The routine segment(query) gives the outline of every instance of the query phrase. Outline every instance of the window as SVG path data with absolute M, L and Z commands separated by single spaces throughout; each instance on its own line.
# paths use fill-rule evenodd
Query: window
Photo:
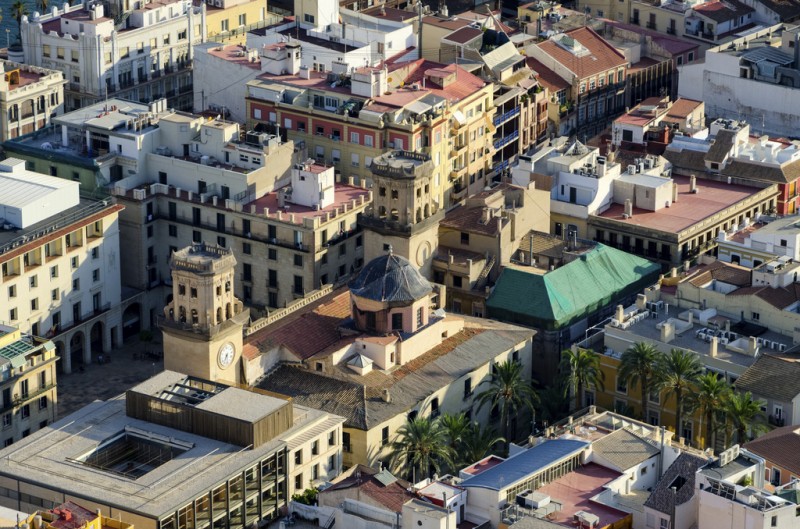
M 268 249 L 268 259 L 271 260 L 277 260 L 277 250 L 273 248 L 269 248 L 271 249 Z
M 30 417 L 30 406 L 31 405 L 27 404 L 21 408 L 21 417 L 22 419 L 26 419 Z
M 252 252 L 250 243 L 243 243 L 242 246 L 242 250 L 244 254 L 246 254 L 250 255 Z
M 72 289 L 75 290 L 80 290 L 80 278 L 76 278 L 72 280 Z
M 624 379 L 618 375 L 617 376 L 617 383 L 616 388 L 617 392 L 623 393 L 627 393 L 627 380 Z
M 8 296 L 9 298 L 13 298 L 16 297 L 16 287 L 17 286 L 13 285 L 9 287 L 8 288 Z
M 389 440 L 389 427 L 387 426 L 382 428 L 382 445 L 384 446 L 388 444 Z
M 222 236 L 217 236 L 217 242 L 218 246 L 225 247 L 226 247 L 226 238 Z
M 47 396 L 43 396 L 39 398 L 39 409 L 42 410 L 47 408 L 48 406 L 48 400 Z
M 10 413 L 6 413 L 8 414 L 3 415 L 3 428 L 6 428 L 11 426 L 12 422 L 12 414 Z
M 38 298 L 32 298 L 30 302 L 32 312 L 38 310 L 39 307 Z
M 294 277 L 293 290 L 295 294 L 298 294 L 303 295 L 304 293 L 303 282 L 303 278 L 304 277 L 295 275 Z
M 473 393 L 472 388 L 472 383 L 471 378 L 467 378 L 464 382 L 464 392 L 463 394 L 465 399 L 469 398 L 472 394 Z
M 301 473 L 296 476 L 295 477 L 295 488 L 298 492 L 302 489 L 303 483 L 303 477 L 302 473 Z
M 57 58 L 63 60 L 65 56 L 65 51 L 63 47 L 57 47 Z
M 752 312 L 752 319 L 757 321 L 760 320 L 760 313 L 754 312 Z
M 277 271 L 269 268 L 268 273 L 268 279 L 267 286 L 273 288 L 277 288 L 278 284 L 277 273 Z
M 94 269 L 92 273 L 92 278 L 93 282 L 98 282 L 100 279 L 100 269 L 98 268 L 99 269 Z
M 336 431 L 334 430 L 328 433 L 328 446 L 332 446 L 336 444 Z
M 468 245 L 470 241 L 470 237 L 469 233 L 463 232 L 461 232 L 460 236 L 461 244 Z
M 314 15 L 313 15 L 306 13 L 304 15 L 304 22 L 308 23 L 313 24 L 315 23 L 315 19 Z
M 246 14 L 240 14 L 238 18 L 238 22 L 239 26 L 243 26 L 246 25 Z
M 227 32 L 229 29 L 229 21 L 226 19 L 225 19 L 221 21 L 220 30 L 222 32 Z
M 371 135 L 365 135 L 364 138 L 364 145 L 368 147 L 373 147 L 373 136 Z M 368 165 L 370 164 L 365 164 Z
M 401 313 L 393 313 L 392 316 L 392 330 L 402 330 L 403 328 L 403 314 Z
M 59 298 L 59 290 L 57 289 L 53 289 L 51 292 L 51 300 L 53 301 L 57 301 Z
M 311 467 L 311 479 L 314 480 L 318 479 L 319 475 L 319 464 L 316 464 Z
M 299 254 L 295 254 L 294 257 L 294 265 L 298 267 L 302 267 L 303 265 L 303 256 Z
M 294 461 L 295 465 L 301 465 L 303 462 L 303 457 L 302 450 L 296 450 L 294 454 Z
M 667 518 L 660 518 L 660 529 L 669 529 L 670 524 L 669 523 L 669 519 Z
M 29 282 L 30 288 L 34 288 L 38 286 L 38 279 L 36 275 L 34 275 L 29 278 Z
M 175 225 L 168 225 L 168 235 L 171 237 L 177 237 L 177 226 Z
M 462 276 L 453 275 L 453 287 L 456 288 L 462 288 L 463 284 L 463 280 Z
M 198 292 L 196 287 L 191 287 L 190 290 L 190 297 L 193 298 L 197 298 L 198 296 Z
M 79 264 L 79 260 L 78 257 L 72 257 L 71 260 L 71 268 L 73 269 L 77 269 Z
M 423 307 L 419 307 L 417 310 L 417 327 L 421 327 L 423 324 Z

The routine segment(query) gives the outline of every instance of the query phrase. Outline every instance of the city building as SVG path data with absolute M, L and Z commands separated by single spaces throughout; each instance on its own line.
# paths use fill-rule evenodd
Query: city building
M 0 163 L 0 184 L 4 190 L 0 203 L 0 215 L 3 219 L 0 234 L 0 262 L 3 286 L 0 295 L 1 319 L 21 328 L 22 332 L 50 338 L 55 343 L 63 372 L 70 373 L 74 365 L 91 363 L 97 354 L 109 353 L 113 347 L 121 346 L 124 338 L 148 326 L 141 321 L 140 293 L 122 291 L 119 214 L 124 208 L 108 198 L 102 200 L 83 198 L 79 195 L 78 183 L 27 170 L 23 160 L 9 158 Z
M 792 215 L 798 211 L 797 187 L 800 176 L 800 147 L 786 141 L 772 140 L 766 135 L 755 137 L 750 136 L 751 126 L 744 122 L 720 119 L 711 123 L 707 139 L 675 136 L 663 154 L 672 164 L 674 173 L 682 175 L 703 175 L 706 179 L 763 187 L 777 185 L 778 195 L 768 210 L 779 215 Z
M 275 17 L 268 12 L 268 2 L 264 0 L 204 0 L 205 10 L 204 30 L 206 39 L 224 41 L 230 43 L 240 44 L 245 42 L 247 30 L 265 26 Z
M 64 78 L 62 72 L 0 60 L 0 142 L 41 129 L 49 125 L 52 117 L 64 112 Z
M 536 60 L 542 67 L 550 70 L 566 82 L 569 87 L 563 95 L 561 91 L 556 92 L 559 112 L 551 116 L 556 125 L 559 135 L 575 135 L 584 140 L 599 133 L 610 124 L 611 120 L 625 109 L 625 93 L 628 63 L 625 56 L 589 27 L 581 27 L 554 36 L 543 42 L 530 45 L 525 49 L 527 56 Z M 562 117 L 562 109 L 566 112 Z M 539 71 L 534 65 L 534 70 Z
M 562 351 L 584 336 L 589 328 L 608 317 L 616 304 L 630 299 L 657 280 L 660 267 L 641 258 L 601 244 L 591 246 L 566 244 L 533 234 L 520 243 L 519 250 L 524 255 L 522 264 L 505 267 L 486 303 L 488 318 L 527 326 L 536 329 L 534 375 L 538 381 L 553 380 L 557 374 Z M 553 257 L 548 270 L 544 255 Z M 551 269 L 558 263 L 564 263 L 559 268 Z M 597 402 L 603 407 L 607 403 Z M 531 261 L 531 249 L 534 253 Z
M 17 492 L 0 496 L 0 504 L 29 512 L 42 508 L 51 508 L 68 501 L 92 506 L 103 515 L 140 528 L 205 527 L 215 522 L 240 528 L 277 519 L 293 494 L 332 478 L 341 470 L 341 418 L 301 406 L 285 398 L 228 386 L 166 370 L 113 399 L 93 403 L 4 450 L 0 469 L 4 490 Z
M 738 226 L 736 231 L 726 232 L 721 232 L 718 238 L 717 256 L 720 261 L 741 265 L 750 268 L 757 268 L 763 264 L 781 257 L 788 257 L 796 261 L 800 260 L 800 228 L 797 217 L 791 216 L 780 218 L 773 218 L 762 215 L 751 223 L 748 217 L 743 226 Z
M 764 459 L 765 463 L 764 480 L 775 487 L 781 487 L 795 483 L 800 479 L 800 435 L 798 426 L 793 424 L 787 426 L 779 427 L 758 437 L 743 446 L 748 451 Z
M 727 118 L 734 117 L 752 124 L 752 128 L 762 134 L 792 137 L 800 125 L 800 119 L 784 105 L 796 98 L 800 82 L 800 63 L 797 56 L 798 48 L 796 44 L 800 31 L 797 27 L 782 29 L 781 24 L 751 30 L 745 35 L 706 50 L 703 63 L 688 64 L 680 68 L 679 91 L 680 96 L 705 102 L 707 115 L 712 118 Z
M 22 333 L 19 328 L 0 324 L 0 392 L 2 392 L 2 406 L 1 411 L 3 426 L 1 438 L 4 446 L 6 447 L 53 423 L 58 415 L 56 353 L 55 346 L 51 341 L 26 333 Z
M 433 282 L 446 285 L 448 294 L 445 308 L 450 311 L 480 317 L 486 316 L 486 300 L 503 268 L 517 259 L 517 252 L 532 231 L 547 232 L 549 228 L 549 190 L 538 188 L 528 169 L 529 165 L 523 160 L 518 167 L 513 167 L 512 183 L 502 183 L 472 196 L 463 204 L 447 212 L 444 218 L 439 222 L 438 245 L 433 262 Z
M 111 97 L 146 102 L 167 98 L 169 107 L 192 110 L 192 46 L 205 40 L 205 4 L 195 8 L 190 0 L 147 2 L 80 3 L 74 6 L 54 7 L 47 13 L 24 15 L 21 20 L 21 38 L 26 64 L 63 72 L 66 81 L 64 102 L 66 111 L 77 110 Z
M 744 3 L 737 0 L 727 0 L 723 1 L 716 1 L 700 2 L 693 4 L 685 14 L 683 31 L 685 35 L 701 40 L 715 42 L 731 35 L 736 35 L 755 26 L 755 9 Z M 670 26 L 673 30 L 678 29 Z
M 661 61 L 671 60 L 673 69 L 677 72 L 678 67 L 688 64 L 700 59 L 700 43 L 682 38 L 674 34 L 669 34 L 648 29 L 637 24 L 620 22 L 616 20 L 606 20 L 604 30 L 602 34 L 609 42 L 621 48 L 621 51 L 630 50 L 632 58 L 640 57 L 637 61 L 631 61 L 635 64 L 641 62 L 643 66 L 654 60 Z M 671 90 L 665 93 L 674 101 L 677 96 L 678 84 L 677 75 L 672 79 Z M 629 99 L 628 107 L 644 97 L 634 97 Z M 659 93 L 650 93 L 650 96 L 663 96 Z
M 611 140 L 612 147 L 624 150 L 643 150 L 649 153 L 662 154 L 678 131 L 691 137 L 705 129 L 704 102 L 680 98 L 674 102 L 667 98 L 657 98 L 653 97 L 644 100 L 629 111 L 614 120 L 612 125 Z
M 379 461 L 388 462 L 389 445 L 408 418 L 420 415 L 435 417 L 442 413 L 466 413 L 468 417 L 488 423 L 500 418 L 485 407 L 478 410 L 475 396 L 482 391 L 481 384 L 491 376 L 491 365 L 506 361 L 520 361 L 524 378 L 529 379 L 532 368 L 531 340 L 533 331 L 506 324 L 465 317 L 456 317 L 432 310 L 434 298 L 443 295 L 443 290 L 437 292 L 409 261 L 390 252 L 367 263 L 351 283 L 349 292 L 335 292 L 320 299 L 318 303 L 254 332 L 246 338 L 245 355 L 258 387 L 290 396 L 296 403 L 345 416 L 343 445 L 345 467 L 361 464 L 372 466 Z M 527 431 L 524 411 L 512 420 L 510 436 L 514 439 Z
M 670 523 L 674 520 L 673 528 L 680 529 L 688 529 L 697 521 L 698 497 L 695 484 L 698 476 L 698 470 L 709 464 L 709 460 L 705 457 L 689 452 L 683 452 L 670 464 L 648 496 L 643 506 L 646 527 L 670 527 Z
M 372 186 L 370 166 L 374 160 L 388 149 L 411 151 L 430 157 L 434 166 L 430 194 L 441 208 L 446 208 L 492 181 L 494 87 L 455 64 L 445 65 L 423 60 L 385 64 L 383 68 L 335 69 L 329 73 L 289 67 L 285 75 L 264 75 L 248 84 L 247 113 L 249 126 L 267 127 L 296 142 L 304 141 L 310 155 L 319 161 L 335 166 L 338 181 L 352 176 L 357 184 Z
M 454 55 L 447 49 L 454 44 L 459 49 L 472 39 L 467 36 L 478 37 L 477 33 L 468 30 L 476 29 L 481 32 L 488 31 L 503 34 L 504 40 L 508 41 L 508 35 L 514 30 L 503 23 L 498 13 L 486 9 L 479 11 L 467 11 L 453 15 L 449 14 L 446 3 L 442 3 L 439 13 L 424 16 L 422 19 L 421 30 L 422 35 L 420 40 L 423 58 L 437 62 L 445 62 Z
M 759 356 L 756 360 L 736 381 L 736 389 L 741 392 L 748 391 L 757 399 L 761 401 L 761 407 L 770 425 L 781 427 L 785 425 L 796 425 L 800 423 L 800 388 L 795 379 L 800 372 L 800 362 L 795 354 L 778 354 L 772 353 Z M 761 342 L 764 350 L 769 348 Z M 788 344 L 782 349 L 789 350 Z M 769 349 L 774 349 L 771 343 Z
M 23 523 L 34 529 L 134 529 L 134 525 L 104 515 L 95 511 L 90 510 L 72 501 L 67 501 L 50 509 L 38 510 L 33 514 L 18 520 L 16 527 Z

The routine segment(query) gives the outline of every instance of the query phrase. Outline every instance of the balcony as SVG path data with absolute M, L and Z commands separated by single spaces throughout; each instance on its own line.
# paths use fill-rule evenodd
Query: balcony
M 785 424 L 785 418 L 783 417 L 778 417 L 774 415 L 769 415 L 768 420 L 769 424 L 778 427 L 783 427 Z
M 650 22 L 647 22 L 646 27 L 649 29 L 656 30 L 657 28 L 656 23 L 652 21 L 648 21 Z
M 194 84 L 190 83 L 189 84 L 182 86 L 179 88 L 179 92 L 182 94 L 188 93 L 193 91 L 193 85 Z
M 508 111 L 501 115 L 494 117 L 493 122 L 494 126 L 498 126 L 503 123 L 507 121 L 515 116 L 519 115 L 520 111 L 518 106 L 513 109 Z
M 495 150 L 499 150 L 513 141 L 517 140 L 519 137 L 519 131 L 515 129 L 515 131 L 508 135 L 504 137 L 494 141 L 493 145 Z

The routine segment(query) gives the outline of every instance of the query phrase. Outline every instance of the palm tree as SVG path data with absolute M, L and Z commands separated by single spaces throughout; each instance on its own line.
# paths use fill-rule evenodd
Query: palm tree
M 736 434 L 736 443 L 743 444 L 750 440 L 747 433 L 754 434 L 766 430 L 764 413 L 761 409 L 761 402 L 753 400 L 751 392 L 738 393 L 740 392 L 730 392 L 724 402 L 723 406 L 726 416 L 726 424 L 734 430 Z
M 706 427 L 705 446 L 707 448 L 715 446 L 717 425 L 716 423 L 731 390 L 730 386 L 724 379 L 720 378 L 714 373 L 709 371 L 698 378 L 696 391 L 691 397 L 691 404 L 694 408 L 698 409 L 705 418 Z
M 506 451 L 508 451 L 510 423 L 512 417 L 522 410 L 527 408 L 535 415 L 534 407 L 538 400 L 538 396 L 530 383 L 523 378 L 522 371 L 522 364 L 514 361 L 507 361 L 502 363 L 494 365 L 494 371 L 490 379 L 481 384 L 488 383 L 489 387 L 476 396 L 479 411 L 485 404 L 490 404 L 492 409 L 496 409 L 500 412 Z
M 21 23 L 22 17 L 28 15 L 28 10 L 24 0 L 16 0 L 12 6 L 11 5 L 13 15 L 17 22 L 18 26 L 18 34 L 21 42 Z
M 600 369 L 600 357 L 587 349 L 574 348 L 562 351 L 561 371 L 564 377 L 564 394 L 566 398 L 572 390 L 575 396 L 575 410 L 582 408 L 584 389 L 589 386 L 604 389 L 605 374 Z
M 414 480 L 430 476 L 430 468 L 439 473 L 442 464 L 451 465 L 453 454 L 448 442 L 447 434 L 438 420 L 427 417 L 415 417 L 410 419 L 398 431 L 396 437 L 390 444 L 392 465 L 399 471 L 404 470 Z
M 462 463 L 466 465 L 473 463 L 482 459 L 491 453 L 494 446 L 506 440 L 503 437 L 497 436 L 491 427 L 484 428 L 477 422 L 472 422 L 464 433 L 458 454 L 459 467 Z
M 652 391 L 659 389 L 658 359 L 663 355 L 651 344 L 640 342 L 630 347 L 623 352 L 618 370 L 618 374 L 628 385 L 631 390 L 639 384 L 641 390 L 642 416 L 645 422 L 648 418 L 648 399 Z
M 463 441 L 463 438 L 470 426 L 470 422 L 466 417 L 464 413 L 454 414 L 445 413 L 440 417 L 439 421 L 446 434 L 448 440 L 448 444 L 455 454 L 457 452 Z
M 550 386 L 539 391 L 539 407 L 537 411 L 538 417 L 543 423 L 546 422 L 550 424 L 554 423 L 568 416 L 570 403 L 563 390 L 557 386 Z
M 688 395 L 692 388 L 697 382 L 702 372 L 703 366 L 695 354 L 681 349 L 672 349 L 669 354 L 660 357 L 658 369 L 661 379 L 661 386 L 667 393 L 675 396 L 676 402 L 676 413 L 675 432 L 676 436 L 680 436 L 683 422 L 684 404 L 684 396 Z M 691 442 L 691 438 L 686 441 Z

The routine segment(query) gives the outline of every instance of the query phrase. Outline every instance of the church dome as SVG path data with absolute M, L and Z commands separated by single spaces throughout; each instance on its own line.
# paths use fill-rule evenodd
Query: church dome
M 422 298 L 432 291 L 432 286 L 408 260 L 403 257 L 395 255 L 390 252 L 388 254 L 378 257 L 367 263 L 355 279 L 351 281 L 349 285 L 352 295 L 378 302 L 393 304 L 409 304 Z

